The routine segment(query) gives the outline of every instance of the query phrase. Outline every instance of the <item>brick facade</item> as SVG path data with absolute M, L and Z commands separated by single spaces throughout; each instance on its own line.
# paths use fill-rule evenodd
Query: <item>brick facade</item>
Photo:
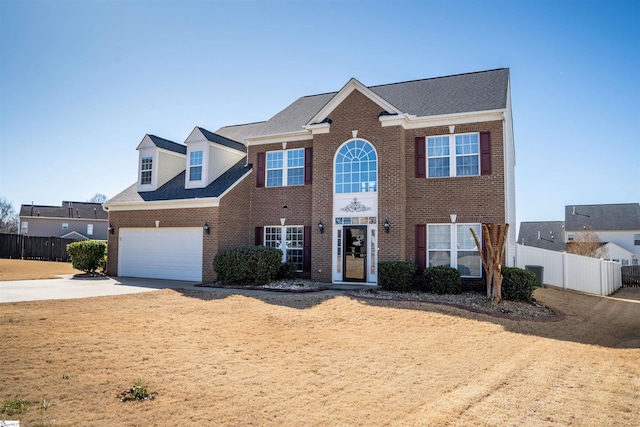
M 449 125 L 405 130 L 401 125 L 383 127 L 379 118 L 383 108 L 358 90 L 353 90 L 329 115 L 331 122 L 328 133 L 318 133 L 310 140 L 287 142 L 286 149 L 313 148 L 313 179 L 310 185 L 269 188 L 256 186 L 258 154 L 283 149 L 282 143 L 248 145 L 248 162 L 254 165 L 252 172 L 221 198 L 219 207 L 182 209 L 121 211 L 111 212 L 109 220 L 115 228 L 115 234 L 109 236 L 109 274 L 117 274 L 117 248 L 118 230 L 122 227 L 154 227 L 154 221 L 159 220 L 162 227 L 202 227 L 204 221 L 211 225 L 211 234 L 204 236 L 203 280 L 215 280 L 211 262 L 217 250 L 254 243 L 256 227 L 279 226 L 282 217 L 290 225 L 311 227 L 311 277 L 317 281 L 332 282 L 334 158 L 341 145 L 353 138 L 352 132 L 357 130 L 357 138 L 368 141 L 376 149 L 378 162 L 378 212 L 366 213 L 378 218 L 378 261 L 416 261 L 416 225 L 451 222 L 449 214 L 457 214 L 457 223 L 504 223 L 506 219 L 504 137 L 503 120 L 457 124 L 454 133 L 490 132 L 492 172 L 488 175 L 447 178 L 416 178 L 415 163 L 415 138 L 450 134 Z M 382 224 L 387 219 L 390 224 L 390 232 L 385 234 Z M 317 226 L 320 221 L 325 225 L 325 231 L 322 235 Z

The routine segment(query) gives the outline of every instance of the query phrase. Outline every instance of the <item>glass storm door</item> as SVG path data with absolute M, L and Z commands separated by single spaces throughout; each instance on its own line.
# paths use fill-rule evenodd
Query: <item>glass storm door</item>
M 367 225 L 361 226 L 343 226 L 344 237 L 343 266 L 343 281 L 349 281 L 366 282 L 367 254 Z

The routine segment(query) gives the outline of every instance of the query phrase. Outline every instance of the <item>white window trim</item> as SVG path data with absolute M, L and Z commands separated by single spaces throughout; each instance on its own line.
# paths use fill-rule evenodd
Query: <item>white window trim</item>
M 92 236 L 94 233 L 94 224 L 87 224 L 87 234 L 88 236 Z
M 190 182 L 202 181 L 204 175 L 203 171 L 204 155 L 204 151 L 202 150 L 197 150 L 193 151 L 190 151 L 189 156 L 189 173 L 188 177 Z M 200 178 L 198 179 L 191 179 L 191 172 L 193 168 L 197 168 L 198 166 L 200 169 Z M 196 153 L 200 153 L 200 163 L 198 164 L 193 164 L 191 163 L 192 159 L 192 156 Z
M 302 256 L 304 259 L 304 226 L 300 225 L 267 225 L 263 227 L 263 246 L 267 246 L 267 228 L 275 228 L 280 229 L 280 246 L 276 248 L 282 251 L 282 263 L 287 262 L 287 253 L 289 249 L 302 251 Z M 302 248 L 287 248 L 286 238 L 287 230 L 289 228 L 300 228 L 302 231 Z M 303 270 L 302 268 L 296 271 L 301 273 Z
M 154 160 L 153 156 L 142 156 L 140 162 L 140 181 L 139 181 L 141 186 L 147 186 L 152 185 L 153 181 L 153 166 Z M 144 173 L 149 172 L 149 182 L 143 182 L 144 178 Z M 150 167 L 145 169 L 145 160 L 150 160 Z
M 375 147 L 369 140 L 360 137 L 356 137 L 346 141 L 338 147 L 334 154 L 334 157 L 332 165 L 333 169 L 333 189 L 334 195 L 348 195 L 352 197 L 351 195 L 361 195 L 357 197 L 365 197 L 366 194 L 377 194 L 380 180 L 379 167 L 379 163 L 380 159 L 377 151 Z M 354 141 L 363 141 L 371 147 L 375 156 L 376 168 L 375 172 L 376 176 L 375 183 L 375 190 L 369 190 L 367 186 L 367 191 L 359 191 L 355 192 L 349 191 L 337 191 L 337 174 L 338 176 L 337 167 L 337 160 L 341 151 L 345 146 Z M 362 180 L 360 188 L 362 189 Z M 370 183 L 373 181 L 365 181 Z M 342 185 L 346 184 L 343 181 Z
M 457 133 L 446 135 L 430 135 L 425 138 L 426 168 L 426 173 L 427 179 L 451 178 L 454 177 L 467 177 L 480 176 L 482 171 L 481 160 L 480 132 L 467 132 L 465 133 Z M 455 136 L 471 135 L 473 134 L 477 135 L 478 143 L 478 153 L 475 155 L 478 159 L 478 174 L 457 176 L 457 161 L 458 157 L 469 157 L 474 156 L 474 154 L 464 154 L 456 155 L 456 147 Z M 445 156 L 429 156 L 429 147 L 428 143 L 430 138 L 441 138 L 446 136 L 449 140 L 449 154 Z M 429 159 L 433 158 L 449 158 L 449 176 L 430 176 Z
M 272 188 L 284 187 L 291 186 L 304 186 L 305 153 L 305 148 L 293 148 L 295 149 L 281 150 L 277 150 L 267 151 L 265 155 L 265 187 Z M 295 151 L 302 151 L 302 162 L 303 178 L 301 184 L 296 184 L 288 185 L 288 173 L 289 169 L 287 165 L 288 163 L 288 157 L 289 153 Z M 282 164 L 282 168 L 268 168 L 268 158 L 270 153 L 277 153 L 279 152 L 283 152 Z M 282 170 L 282 185 L 269 185 L 268 175 L 269 171 L 273 171 L 276 170 Z M 300 167 L 295 167 L 294 169 L 300 169 Z
M 25 221 L 21 222 L 21 233 L 24 234 L 28 233 L 28 221 Z
M 448 251 L 450 258 L 450 267 L 458 269 L 458 249 L 457 245 L 458 239 L 457 226 L 467 226 L 470 228 L 473 226 L 480 226 L 481 231 L 481 224 L 477 223 L 433 223 L 431 224 L 427 224 L 426 231 L 427 234 L 426 239 L 427 244 L 426 257 L 427 257 L 426 262 L 427 267 L 432 267 L 429 263 L 429 253 L 433 251 Z M 450 249 L 429 249 L 429 226 L 449 226 L 450 234 Z M 481 263 L 480 268 L 480 272 L 478 276 L 466 275 L 461 275 L 461 277 L 470 278 L 482 278 L 483 268 Z M 481 256 L 482 247 L 479 252 L 475 246 L 475 250 L 467 249 L 462 249 L 462 251 L 474 251 L 478 252 L 478 256 Z M 482 246 L 482 235 L 478 235 L 481 245 Z
M 62 229 L 67 230 L 69 227 L 69 223 L 62 223 Z

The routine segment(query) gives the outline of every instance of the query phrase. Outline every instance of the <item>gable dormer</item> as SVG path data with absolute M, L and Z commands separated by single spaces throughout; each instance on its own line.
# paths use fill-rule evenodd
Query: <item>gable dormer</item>
M 139 151 L 138 174 L 137 188 L 138 192 L 154 191 L 185 170 L 185 162 L 187 147 L 183 145 L 152 135 L 147 134 L 138 146 L 136 151 Z
M 189 189 L 206 187 L 239 161 L 246 156 L 246 147 L 242 144 L 214 133 L 208 131 L 200 127 L 196 127 L 189 136 L 185 142 L 187 150 L 186 153 L 186 161 L 185 188 Z

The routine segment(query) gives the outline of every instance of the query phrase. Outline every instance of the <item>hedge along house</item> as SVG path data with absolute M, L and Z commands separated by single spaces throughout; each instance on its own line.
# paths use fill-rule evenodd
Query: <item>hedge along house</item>
M 459 269 L 466 279 L 477 280 L 482 278 L 481 260 L 469 229 L 481 232 L 482 223 L 515 223 L 515 158 L 508 68 L 369 87 L 352 78 L 339 92 L 302 97 L 265 122 L 219 128 L 215 133 L 196 127 L 182 145 L 147 134 L 140 144 L 138 182 L 107 202 L 110 223 L 108 272 L 116 275 L 210 281 L 216 279 L 211 260 L 220 249 L 255 244 L 277 247 L 283 251 L 283 260 L 295 263 L 299 271 L 318 281 L 341 283 L 377 283 L 377 264 L 381 261 L 412 261 L 420 268 L 447 264 Z M 515 236 L 511 234 L 507 251 L 508 265 L 514 265 Z

